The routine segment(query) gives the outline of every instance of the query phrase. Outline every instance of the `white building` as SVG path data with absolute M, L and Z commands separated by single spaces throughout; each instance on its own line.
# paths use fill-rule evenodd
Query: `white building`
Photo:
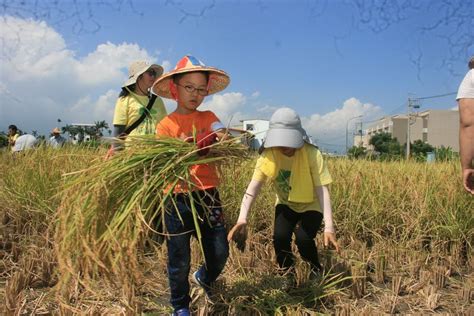
M 450 147 L 454 152 L 459 152 L 459 142 L 458 138 L 459 128 L 459 113 L 455 110 L 426 110 L 412 115 L 410 119 L 410 142 L 417 140 L 421 140 L 435 147 Z M 371 149 L 369 143 L 372 136 L 379 133 L 385 132 L 390 134 L 398 140 L 401 145 L 406 145 L 408 117 L 404 114 L 382 117 L 381 119 L 368 126 L 362 135 L 358 135 L 354 137 L 354 146 L 362 146 Z
M 254 119 L 252 120 L 242 120 L 242 129 L 246 131 L 253 136 L 249 141 L 249 147 L 253 149 L 258 149 L 262 144 L 265 138 L 267 130 L 269 129 L 269 121 L 260 119 Z

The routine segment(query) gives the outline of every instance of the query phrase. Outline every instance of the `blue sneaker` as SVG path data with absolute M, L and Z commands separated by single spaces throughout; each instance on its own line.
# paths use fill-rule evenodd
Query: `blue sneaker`
M 175 310 L 172 314 L 172 316 L 190 316 L 190 310 L 187 308 L 180 308 L 182 309 Z
M 204 290 L 205 295 L 208 302 L 213 303 L 212 298 L 211 300 L 212 294 L 211 289 L 209 285 L 205 284 L 200 278 L 198 274 L 198 271 L 195 271 L 192 275 L 192 281 L 197 285 Z

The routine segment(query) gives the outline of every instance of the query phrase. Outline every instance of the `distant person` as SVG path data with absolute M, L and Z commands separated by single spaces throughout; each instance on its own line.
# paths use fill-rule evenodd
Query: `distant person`
M 338 252 L 340 247 L 337 242 L 333 222 L 330 197 L 328 185 L 333 181 L 321 153 L 316 147 L 309 142 L 305 131 L 302 127 L 300 118 L 296 112 L 289 108 L 280 108 L 272 116 L 269 123 L 269 128 L 262 146 L 263 151 L 257 161 L 253 175 L 243 197 L 237 222 L 228 235 L 228 240 L 234 240 L 240 250 L 244 249 L 247 236 L 247 216 L 263 185 L 268 182 L 272 183 L 276 193 L 276 200 L 274 216 L 273 243 L 277 262 L 282 274 L 289 273 L 291 283 L 294 283 L 293 273 L 294 257 L 292 250 L 292 237 L 295 236 L 295 243 L 302 258 L 310 264 L 312 273 L 310 277 L 314 278 L 322 273 L 322 268 L 320 264 L 315 239 L 317 233 L 324 219 L 324 242 L 325 246 L 333 245 Z
M 168 275 L 170 290 L 170 302 L 174 309 L 173 315 L 180 316 L 190 316 L 189 306 L 191 299 L 189 291 L 190 287 L 188 279 L 190 270 L 191 258 L 190 239 L 197 234 L 195 225 L 199 225 L 202 236 L 202 247 L 205 258 L 205 262 L 192 275 L 192 280 L 204 290 L 208 299 L 212 296 L 212 286 L 224 268 L 228 255 L 228 243 L 222 205 L 217 187 L 220 183 L 216 165 L 209 163 L 190 166 L 190 170 L 192 185 L 181 183 L 176 184 L 172 199 L 166 204 L 165 220 L 166 228 L 169 235 L 166 239 L 168 252 Z M 156 81 L 153 87 L 154 92 L 163 97 L 175 100 L 177 104 L 176 109 L 162 120 L 156 127 L 157 137 L 170 137 L 195 142 L 199 148 L 198 155 L 203 156 L 207 155 L 210 150 L 209 146 L 221 138 L 225 138 L 225 127 L 212 111 L 199 111 L 199 107 L 207 96 L 224 90 L 230 82 L 229 76 L 222 70 L 206 66 L 196 58 L 188 55 L 179 60 L 174 70 L 166 74 Z M 193 210 L 199 214 L 196 219 L 193 215 Z M 190 204 L 194 200 L 194 208 Z
M 16 139 L 14 146 L 12 147 L 12 151 L 15 153 L 27 150 L 32 149 L 37 145 L 37 140 L 33 135 L 29 134 L 25 134 L 20 136 Z
M 9 125 L 8 129 L 8 147 L 11 148 L 12 151 L 14 146 L 17 139 L 20 135 L 18 129 L 16 125 Z
M 125 139 L 128 136 L 132 136 L 151 135 L 155 134 L 156 124 L 167 115 L 166 110 L 163 102 L 161 98 L 151 94 L 150 89 L 153 84 L 163 73 L 163 68 L 156 64 L 150 64 L 145 61 L 135 61 L 131 63 L 128 71 L 129 75 L 127 80 L 123 85 L 115 106 L 115 110 L 113 120 L 113 137 Z M 119 144 L 113 144 L 107 155 L 109 158 L 119 148 Z M 138 126 L 135 122 L 139 122 Z
M 462 173 L 462 178 L 464 189 L 474 195 L 474 113 L 474 57 L 471 58 L 468 64 L 470 70 L 468 71 L 460 85 L 456 99 L 459 105 L 460 123 L 459 141 L 460 143 L 460 153 Z
M 48 145 L 54 148 L 59 148 L 63 146 L 66 142 L 66 140 L 62 135 L 61 137 L 61 132 L 59 128 L 58 129 L 57 127 L 52 130 L 52 135 L 49 139 L 48 141 Z

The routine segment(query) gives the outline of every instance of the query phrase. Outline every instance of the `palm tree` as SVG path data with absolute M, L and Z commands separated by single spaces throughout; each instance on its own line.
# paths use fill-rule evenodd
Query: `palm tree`
M 94 122 L 97 136 L 103 136 L 102 130 L 104 129 L 108 129 L 109 128 L 108 123 L 104 120 L 100 121 L 96 121 Z

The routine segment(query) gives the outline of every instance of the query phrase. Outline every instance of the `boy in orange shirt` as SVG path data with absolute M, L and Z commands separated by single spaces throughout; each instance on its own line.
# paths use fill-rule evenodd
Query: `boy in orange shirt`
M 216 166 L 212 164 L 199 164 L 191 167 L 191 186 L 181 183 L 175 187 L 173 199 L 166 207 L 165 224 L 169 235 L 167 239 L 168 257 L 168 275 L 171 293 L 170 301 L 174 309 L 173 315 L 189 315 L 189 305 L 190 301 L 188 276 L 190 269 L 190 238 L 195 232 L 195 225 L 191 208 L 191 194 L 199 217 L 198 222 L 202 236 L 202 245 L 205 257 L 205 262 L 192 276 L 193 281 L 205 290 L 206 296 L 210 296 L 211 286 L 223 269 L 227 260 L 229 250 L 219 194 L 217 188 L 219 181 Z M 218 137 L 223 137 L 225 128 L 213 112 L 197 110 L 206 96 L 221 91 L 226 88 L 230 81 L 229 76 L 223 71 L 212 67 L 208 67 L 192 56 L 185 56 L 177 64 L 174 70 L 160 77 L 154 84 L 153 89 L 156 94 L 165 98 L 174 99 L 177 103 L 177 109 L 159 122 L 156 129 L 157 137 L 172 137 L 195 141 L 199 149 L 198 155 L 206 155 L 209 150 L 208 146 L 215 142 Z

